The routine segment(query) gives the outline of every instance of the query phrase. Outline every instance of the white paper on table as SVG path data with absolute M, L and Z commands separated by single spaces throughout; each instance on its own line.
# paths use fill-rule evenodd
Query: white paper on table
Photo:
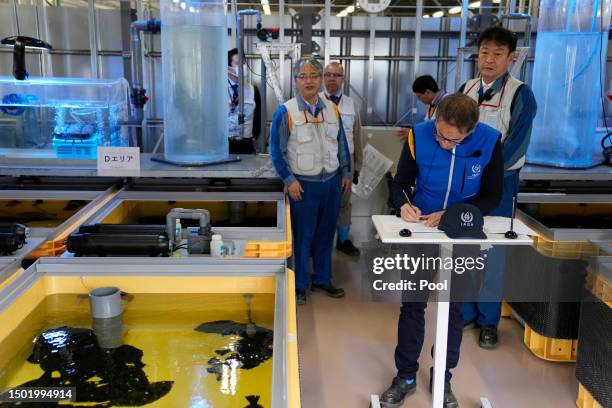
M 483 229 L 485 233 L 504 233 L 509 230 L 510 230 L 511 218 L 507 217 L 495 216 L 484 216 L 484 225 Z M 526 225 L 521 219 L 515 218 L 514 221 L 513 229 L 517 234 L 522 235 L 535 236 L 539 235 L 539 234 Z
M 376 216 L 383 221 L 383 227 L 386 231 L 390 233 L 399 235 L 399 232 L 403 229 L 409 229 L 413 233 L 440 233 L 441 231 L 436 227 L 428 227 L 424 225 L 424 222 L 407 222 L 398 217 L 394 216 Z
M 407 222 L 398 217 L 386 215 L 384 216 L 374 216 L 382 222 L 382 226 L 387 233 L 399 235 L 401 229 L 408 229 L 413 233 L 438 233 L 442 232 L 436 227 L 426 227 L 423 222 Z M 487 234 L 502 234 L 510 229 L 510 223 L 511 219 L 506 217 L 490 216 L 485 216 L 483 231 Z M 514 230 L 518 235 L 537 236 L 538 234 L 519 219 L 515 218 L 514 223 Z

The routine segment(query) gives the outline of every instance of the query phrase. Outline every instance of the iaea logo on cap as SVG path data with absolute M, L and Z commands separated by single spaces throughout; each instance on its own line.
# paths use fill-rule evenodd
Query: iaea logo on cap
M 473 222 L 474 216 L 471 212 L 467 211 L 466 212 L 462 212 L 460 216 L 462 221 L 467 224 L 468 224 Z

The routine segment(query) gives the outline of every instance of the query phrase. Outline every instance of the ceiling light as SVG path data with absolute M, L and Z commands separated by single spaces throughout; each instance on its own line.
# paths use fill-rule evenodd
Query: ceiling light
M 462 7 L 460 6 L 456 6 L 451 8 L 448 10 L 448 13 L 452 15 L 461 13 Z
M 441 11 L 437 11 L 432 14 L 432 17 L 436 18 L 440 18 L 444 16 L 444 12 L 440 10 Z
M 480 8 L 481 6 L 481 2 L 479 1 L 475 1 L 477 2 L 473 2 L 469 4 L 469 8 Z
M 430 18 L 430 15 L 428 14 L 426 14 L 421 17 L 427 19 Z

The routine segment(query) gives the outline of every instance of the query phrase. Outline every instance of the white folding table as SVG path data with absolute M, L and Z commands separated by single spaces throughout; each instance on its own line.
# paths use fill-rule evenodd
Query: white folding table
M 500 217 L 484 217 L 484 229 L 487 239 L 454 239 L 447 237 L 445 233 L 433 228 L 424 227 L 422 223 L 408 223 L 393 215 L 373 215 L 372 219 L 380 240 L 384 243 L 395 244 L 429 244 L 440 245 L 440 258 L 452 257 L 454 244 L 491 245 L 532 245 L 531 236 L 539 235 L 515 217 L 514 224 L 514 230 L 519 236 L 515 239 L 506 239 L 504 233 L 510 226 L 510 219 L 504 219 Z M 447 289 L 438 293 L 438 298 L 434 355 L 433 408 L 443 408 L 443 403 L 449 318 L 450 300 L 450 290 L 452 273 L 451 269 L 446 269 L 443 264 L 439 272 L 439 282 L 449 282 Z M 398 233 L 405 228 L 410 229 L 413 234 L 409 237 L 403 237 Z

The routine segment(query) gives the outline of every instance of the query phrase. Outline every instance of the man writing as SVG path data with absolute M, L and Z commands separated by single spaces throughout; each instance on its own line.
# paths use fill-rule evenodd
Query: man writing
M 501 196 L 501 185 L 503 170 L 503 160 L 499 132 L 489 126 L 478 123 L 478 105 L 466 95 L 455 94 L 445 97 L 438 107 L 436 121 L 429 121 L 416 125 L 409 133 L 407 141 L 404 145 L 396 174 L 391 187 L 391 201 L 405 221 L 414 222 L 422 220 L 426 226 L 437 227 L 447 208 L 459 203 L 473 204 L 485 215 L 497 207 Z M 381 396 L 381 405 L 385 407 L 399 406 L 405 397 L 416 391 L 416 375 L 418 368 L 418 360 L 424 339 L 426 298 L 421 301 L 402 302 L 398 325 L 398 338 L 395 354 L 397 373 L 391 385 Z M 450 385 L 451 375 L 450 370 L 458 365 L 463 326 L 461 303 L 451 301 L 450 308 L 444 398 L 444 408 L 456 408 L 458 404 Z M 415 255 L 420 255 L 421 249 L 431 253 L 431 246 L 421 246 Z M 409 246 L 406 250 L 415 250 Z

